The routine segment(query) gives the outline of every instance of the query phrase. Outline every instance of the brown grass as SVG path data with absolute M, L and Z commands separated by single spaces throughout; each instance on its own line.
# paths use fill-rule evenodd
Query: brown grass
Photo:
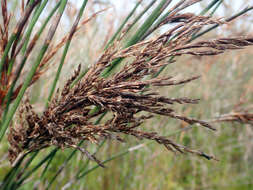
M 210 129 L 214 129 L 210 124 L 204 121 L 191 118 L 178 114 L 173 108 L 173 104 L 197 104 L 198 100 L 186 97 L 170 98 L 164 97 L 155 92 L 153 87 L 160 86 L 173 86 L 185 84 L 197 79 L 199 76 L 194 76 L 187 79 L 175 80 L 173 76 L 160 78 L 149 78 L 153 75 L 162 67 L 175 61 L 170 58 L 187 54 L 198 56 L 210 56 L 222 53 L 226 50 L 242 48 L 253 44 L 253 39 L 248 37 L 225 38 L 191 43 L 191 37 L 204 26 L 211 24 L 221 24 L 222 21 L 203 16 L 196 16 L 193 14 L 183 14 L 181 15 L 172 15 L 170 19 L 177 23 L 177 25 L 165 33 L 154 39 L 139 42 L 139 43 L 128 48 L 122 49 L 119 45 L 119 41 L 115 42 L 109 49 L 105 51 L 96 64 L 92 65 L 85 77 L 72 88 L 71 85 L 78 76 L 81 68 L 79 67 L 72 78 L 67 81 L 61 93 L 59 93 L 49 105 L 41 117 L 34 112 L 32 107 L 27 100 L 20 110 L 19 117 L 20 122 L 15 124 L 10 130 L 9 139 L 11 146 L 9 153 L 10 161 L 16 163 L 17 160 L 25 154 L 33 151 L 42 149 L 53 145 L 62 148 L 72 147 L 81 151 L 89 158 L 97 162 L 102 166 L 96 158 L 83 148 L 77 145 L 84 140 L 96 143 L 103 138 L 115 139 L 121 142 L 125 141 L 118 135 L 121 133 L 133 136 L 139 139 L 146 139 L 153 140 L 160 144 L 164 145 L 169 151 L 185 153 L 188 152 L 210 159 L 216 159 L 200 151 L 193 150 L 181 145 L 177 144 L 171 140 L 154 132 L 146 132 L 137 129 L 142 123 L 156 114 L 165 116 L 185 122 L 191 125 L 196 124 Z M 118 72 L 110 78 L 102 78 L 103 71 L 117 60 L 125 58 L 131 63 L 126 65 Z M 90 121 L 105 112 L 111 112 L 113 116 L 103 123 L 95 125 Z M 93 112 L 95 105 L 99 109 Z

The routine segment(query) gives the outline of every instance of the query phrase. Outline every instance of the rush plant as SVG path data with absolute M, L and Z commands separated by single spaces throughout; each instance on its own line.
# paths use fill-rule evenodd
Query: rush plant
M 11 15 L 8 11 L 6 0 L 1 0 L 3 22 L 0 29 L 1 40 L 0 49 L 1 58 L 0 67 L 1 82 L 0 87 L 0 114 L 1 118 L 0 141 L 5 137 L 8 129 L 9 159 L 13 167 L 7 174 L 2 183 L 2 189 L 15 189 L 19 187 L 44 164 L 47 164 L 42 172 L 42 177 L 46 172 L 58 149 L 72 148 L 74 150 L 65 161 L 66 165 L 79 150 L 89 159 L 97 162 L 98 166 L 105 167 L 106 161 L 102 162 L 82 146 L 84 142 L 98 144 L 98 150 L 108 138 L 121 142 L 126 142 L 121 134 L 133 136 L 140 140 L 147 139 L 162 145 L 170 151 L 182 153 L 191 153 L 205 158 L 217 160 L 214 156 L 177 143 L 165 135 L 152 131 L 146 131 L 139 128 L 145 128 L 145 121 L 151 119 L 155 115 L 159 115 L 184 122 L 190 125 L 198 125 L 211 130 L 215 130 L 211 124 L 205 121 L 182 115 L 176 111 L 175 105 L 197 104 L 201 100 L 190 97 L 165 97 L 156 91 L 157 87 L 170 88 L 196 81 L 200 76 L 193 76 L 189 78 L 178 78 L 171 72 L 171 76 L 159 77 L 164 68 L 171 64 L 176 64 L 177 57 L 186 55 L 201 56 L 214 56 L 229 50 L 239 49 L 253 45 L 253 36 L 238 36 L 208 40 L 197 38 L 217 27 L 226 24 L 243 14 L 253 9 L 253 7 L 247 7 L 240 12 L 227 19 L 216 19 L 206 13 L 215 11 L 221 4 L 223 0 L 214 0 L 198 15 L 190 13 L 182 13 L 183 10 L 201 1 L 199 0 L 182 0 L 170 8 L 172 0 L 151 1 L 142 12 L 129 22 L 142 1 L 138 2 L 111 39 L 105 46 L 104 52 L 87 70 L 81 73 L 81 64 L 61 90 L 56 89 L 65 59 L 70 47 L 71 40 L 78 29 L 98 14 L 94 14 L 88 19 L 80 21 L 88 0 L 83 1 L 74 23 L 68 34 L 56 46 L 49 48 L 63 14 L 68 1 L 62 0 L 55 2 L 53 10 L 47 11 L 48 15 L 39 30 L 32 37 L 32 30 L 48 3 L 47 0 L 22 1 L 22 16 L 12 32 L 8 32 Z M 24 98 L 27 89 L 32 85 L 46 72 L 45 65 L 50 65 L 50 60 L 60 48 L 65 45 L 51 89 L 43 113 L 36 113 L 28 98 Z M 25 79 L 21 74 L 29 56 L 35 53 L 34 49 L 50 20 L 52 20 L 43 44 L 27 72 Z M 56 148 L 52 151 L 34 167 L 30 169 L 30 164 L 41 150 L 52 146 Z M 219 120 L 246 120 L 252 123 L 252 116 L 247 115 L 242 116 L 228 116 Z M 76 175 L 75 180 L 78 180 L 92 171 L 85 168 Z M 167 25 L 171 26 L 157 36 L 152 36 L 153 32 Z M 60 169 L 48 184 L 48 189 L 64 168 Z M 141 19 L 149 10 L 152 10 L 143 22 Z M 127 153 L 127 151 L 114 157 L 110 160 Z M 133 27 L 137 28 L 136 32 L 132 32 Z M 135 26 L 141 21 L 141 25 Z

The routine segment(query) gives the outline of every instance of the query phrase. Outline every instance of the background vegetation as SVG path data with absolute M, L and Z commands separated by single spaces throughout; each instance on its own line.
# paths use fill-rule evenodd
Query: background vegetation
M 88 143 L 84 145 L 92 153 L 97 151 L 96 157 L 103 161 L 107 159 L 106 168 L 98 168 L 95 162 L 90 162 L 78 151 L 71 159 L 72 149 L 59 150 L 47 162 L 43 162 L 44 157 L 51 153 L 55 148 L 48 148 L 39 152 L 33 159 L 27 158 L 17 172 L 10 173 L 13 170 L 8 160 L 8 143 L 6 134 L 0 144 L 0 184 L 5 185 L 6 179 L 14 181 L 3 188 L 12 189 L 22 184 L 18 189 L 108 189 L 112 190 L 127 189 L 173 189 L 177 190 L 186 189 L 211 189 L 248 190 L 253 189 L 252 179 L 253 173 L 253 133 L 252 124 L 243 122 L 243 118 L 237 122 L 216 122 L 228 118 L 232 120 L 228 114 L 252 113 L 253 105 L 253 66 L 252 61 L 253 51 L 250 47 L 240 50 L 232 51 L 212 57 L 202 57 L 184 56 L 177 59 L 177 64 L 172 64 L 161 72 L 160 76 L 174 75 L 188 77 L 199 74 L 201 78 L 187 85 L 170 88 L 156 88 L 163 95 L 173 97 L 179 97 L 183 96 L 202 99 L 198 105 L 177 106 L 177 110 L 184 115 L 213 122 L 213 124 L 218 130 L 214 132 L 193 126 L 161 116 L 157 116 L 145 123 L 145 130 L 157 131 L 164 135 L 170 135 L 172 139 L 183 145 L 200 149 L 216 156 L 220 161 L 211 161 L 186 154 L 179 154 L 175 155 L 155 143 L 147 141 L 139 141 L 132 137 L 124 137 L 127 143 L 121 144 L 109 141 L 102 144 L 98 152 L 98 146 Z M 56 87 L 62 89 L 65 82 L 72 75 L 78 64 L 82 63 L 82 71 L 84 71 L 99 58 L 110 39 L 137 3 L 121 5 L 128 8 L 123 10 L 113 6 L 117 1 L 88 1 L 80 23 L 80 28 L 73 37 L 65 59 L 62 59 L 66 42 L 61 42 L 62 38 L 69 33 L 82 4 L 75 1 L 68 1 L 62 19 L 50 44 L 48 52 L 55 52 L 54 56 L 42 66 L 37 75 L 36 82 L 27 89 L 26 93 L 37 113 L 42 113 L 47 103 L 58 68 L 59 63 L 64 63 Z M 252 35 L 251 24 L 253 15 L 249 12 L 230 23 L 199 38 L 212 39 L 218 37 Z M 137 8 L 127 23 L 132 23 L 148 5 L 151 7 L 131 29 L 122 43 L 126 43 L 149 17 L 161 1 L 149 5 L 150 1 L 143 1 Z M 206 15 L 211 14 L 215 17 L 224 16 L 228 18 L 246 7 L 248 0 L 237 10 L 227 1 L 217 0 Z M 43 32 L 27 61 L 22 74 L 19 79 L 18 84 L 24 81 L 37 57 L 47 33 Z M 9 24 L 9 31 L 12 31 L 20 17 L 21 13 L 22 1 L 7 1 L 8 10 L 13 14 Z M 50 1 L 32 31 L 32 36 L 40 29 L 48 15 L 58 1 Z M 210 1 L 204 1 L 190 9 L 184 10 L 198 14 L 210 5 Z M 153 33 L 149 38 L 159 35 L 170 26 L 165 25 Z M 48 30 L 52 22 L 51 20 L 44 30 Z M 14 117 L 12 123 L 17 122 Z M 51 54 L 47 52 L 46 57 Z M 118 67 L 114 72 L 119 71 Z M 164 14 L 169 9 L 165 9 Z

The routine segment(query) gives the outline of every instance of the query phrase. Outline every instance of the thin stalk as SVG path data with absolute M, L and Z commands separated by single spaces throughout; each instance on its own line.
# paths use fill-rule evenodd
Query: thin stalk
M 182 0 L 179 2 L 172 8 L 166 13 L 159 18 L 150 29 L 146 31 L 144 35 L 142 36 L 141 41 L 145 39 L 158 28 L 161 23 L 173 12 L 178 10 L 179 7 L 180 9 L 180 7 L 185 1 L 186 0 Z
M 180 7 L 183 5 L 184 5 L 185 1 L 186 0 L 182 0 L 172 8 L 165 14 L 159 19 L 158 20 L 154 25 L 154 26 L 149 29 L 142 38 L 141 40 L 144 40 L 146 38 L 158 28 L 159 26 L 170 14 L 176 12 L 174 11 L 182 10 L 187 7 L 182 6 L 184 7 Z M 200 15 L 203 15 L 208 11 L 219 1 L 221 0 L 213 0 L 205 9 L 201 11 Z M 193 2 L 193 4 L 197 3 L 198 2 Z
M 67 165 L 67 164 L 71 159 L 77 151 L 78 150 L 75 150 L 71 152 L 71 153 L 64 162 L 60 168 L 53 177 L 50 181 L 46 189 L 49 189 L 50 188 L 52 184 L 58 176 L 63 170 Z M 78 146 L 82 146 L 80 145 L 85 141 L 81 141 L 83 142 L 80 142 Z M 54 156 L 50 158 L 52 159 L 51 160 L 55 157 Z M 57 149 L 58 151 L 58 148 Z
M 8 182 L 8 188 L 6 188 L 11 190 L 13 189 L 17 189 L 16 186 L 16 182 L 14 180 L 17 175 L 18 177 L 20 173 L 21 175 L 25 170 L 26 172 L 26 170 L 31 163 L 38 153 L 38 151 L 35 152 L 33 152 L 31 156 L 28 161 L 27 161 L 25 165 L 22 169 L 20 168 L 21 164 L 24 159 L 26 155 L 23 157 L 22 158 L 19 162 L 19 164 L 15 165 L 14 169 L 11 173 L 15 174 L 13 175 L 12 175 Z
M 26 173 L 25 173 L 23 177 L 19 180 L 18 181 L 16 184 L 17 187 L 19 187 L 24 181 L 26 179 L 32 175 L 35 171 L 43 165 L 46 161 L 47 160 L 54 154 L 55 154 L 55 151 L 51 151 L 53 152 L 49 152 L 51 153 L 49 154 L 43 159 L 32 169 Z
M 204 10 L 200 12 L 200 15 L 204 15 L 210 10 L 214 7 L 214 10 L 209 14 L 210 16 L 215 13 L 215 12 L 221 4 L 223 1 L 224 0 L 220 0 L 216 1 L 218 0 L 213 0 Z M 198 29 L 192 36 L 192 38 L 195 38 L 193 37 L 197 35 L 196 34 L 202 29 Z
M 23 54 L 24 52 L 27 44 L 30 38 L 30 36 L 35 25 L 38 20 L 38 19 L 45 7 L 48 1 L 49 0 L 45 0 L 41 5 L 36 8 L 38 9 L 36 9 L 33 17 L 29 26 L 26 34 L 24 39 L 25 41 L 26 42 L 22 45 L 23 47 Z M 9 106 L 11 99 L 12 94 L 17 81 L 20 75 L 20 72 L 17 73 L 19 74 L 15 76 L 14 81 L 13 81 L 9 90 L 5 98 L 7 101 L 3 116 L 3 120 L 5 120 L 5 118 L 9 109 Z M 8 68 L 8 74 L 9 76 L 12 70 L 13 64 L 15 61 L 15 56 L 10 60 L 10 64 Z
M 59 9 L 59 11 L 53 24 L 50 29 L 47 37 L 42 48 L 41 48 L 40 52 L 27 77 L 25 80 L 23 85 L 17 97 L 14 102 L 13 106 L 10 111 L 10 112 L 7 116 L 5 121 L 4 122 L 2 127 L 0 130 L 0 141 L 1 141 L 15 113 L 18 106 L 21 101 L 26 90 L 30 84 L 31 81 L 34 74 L 35 74 L 36 70 L 40 63 L 43 57 L 46 52 L 51 41 L 54 35 L 60 20 L 66 5 L 67 1 L 68 0 L 62 0 Z
M 27 20 L 29 23 L 29 20 L 28 20 L 30 16 L 31 14 L 31 12 L 27 19 L 23 24 L 22 29 L 21 28 L 20 32 L 17 33 L 17 37 L 13 43 L 12 49 L 11 52 L 11 57 L 14 57 L 15 55 L 16 49 L 19 43 L 21 42 L 20 37 L 21 35 L 22 37 L 22 32 L 23 32 L 25 28 L 26 30 L 26 26 Z M 28 6 L 25 8 L 27 9 L 27 7 L 28 7 L 28 10 L 29 10 L 29 6 L 35 6 L 32 8 L 32 12 L 36 6 L 39 7 L 42 0 L 31 0 L 30 2 L 29 0 L 27 4 Z M 25 15 L 26 13 L 26 12 L 25 10 Z
M 13 44 L 14 47 L 13 47 L 15 50 L 15 44 L 18 41 L 22 31 L 33 10 L 36 6 L 41 0 L 32 0 L 29 4 L 29 6 L 27 7 L 25 12 L 23 16 L 19 21 L 16 26 L 13 33 L 12 34 L 9 41 L 8 42 L 3 54 L 3 55 L 0 62 L 0 75 L 1 77 L 2 70 L 6 60 L 8 56 L 8 54 Z
M 249 11 L 253 9 L 253 6 L 249 6 L 251 7 L 247 7 L 241 11 L 225 20 L 227 22 L 229 22 L 244 14 Z M 205 34 L 218 27 L 219 25 L 220 24 L 215 24 L 215 25 L 207 29 L 202 32 L 201 32 L 195 36 L 193 37 L 191 41 L 192 41 L 199 37 L 204 35 Z
M 141 18 L 154 4 L 156 1 L 157 0 L 154 0 L 149 3 L 151 4 L 148 4 L 146 8 L 137 16 L 129 28 L 127 28 L 126 32 L 130 31 L 130 30 Z
M 60 2 L 58 2 L 54 8 L 52 10 L 46 19 L 39 31 L 35 35 L 33 41 L 32 39 L 32 44 L 30 44 L 26 54 L 23 58 L 20 65 L 19 66 L 16 73 L 15 72 L 15 77 L 7 94 L 5 100 L 6 98 L 6 107 L 5 107 L 2 121 L 5 121 L 6 119 L 7 114 L 9 109 L 9 106 L 11 102 L 11 97 L 16 84 L 20 75 L 25 64 L 27 59 L 28 59 L 28 56 L 31 51 L 31 50 L 36 42 L 40 37 L 42 33 L 46 27 L 48 23 L 56 11 L 59 7 L 60 6 Z
M 154 141 L 149 141 L 149 142 L 136 145 L 137 146 L 132 147 L 120 152 L 120 153 L 115 154 L 109 158 L 102 162 L 100 163 L 104 164 L 110 161 L 114 160 L 127 154 L 133 151 L 136 151 L 150 144 L 156 142 Z M 78 176 L 75 180 L 79 180 L 87 175 L 91 172 L 100 167 L 99 166 L 97 163 L 96 165 L 85 171 Z M 193 128 L 193 126 L 187 126 L 187 127 L 180 129 L 171 133 L 165 136 L 168 137 L 181 133 L 183 131 L 189 130 Z
M 166 6 L 168 6 L 171 1 L 172 0 L 162 0 L 159 4 L 147 19 L 142 25 L 131 39 L 126 43 L 125 47 L 128 47 L 138 42 L 149 28 L 150 28 L 155 21 L 161 14 L 164 10 Z M 111 66 L 105 69 L 102 74 L 103 77 L 108 77 L 112 70 L 124 59 L 120 58 L 118 59 L 117 59 L 111 63 Z
M 41 175 L 41 178 L 44 179 L 46 173 L 53 159 L 57 152 L 58 151 L 52 151 L 54 152 L 51 156 L 47 162 L 47 164 L 45 168 L 44 167 L 43 171 Z
M 135 6 L 132 10 L 124 20 L 118 29 L 112 37 L 107 44 L 104 49 L 107 49 L 114 41 L 118 35 L 122 30 L 124 26 L 125 26 L 128 21 L 132 16 L 135 12 L 136 10 L 139 6 L 142 0 L 140 1 L 138 1 Z
M 221 2 L 221 0 L 213 0 L 210 4 L 206 5 L 208 6 L 200 12 L 200 15 L 204 15 L 205 14 L 214 6 L 216 5 L 214 4 L 218 4 L 216 3 Z
M 126 150 L 116 154 L 109 158 L 101 162 L 103 164 L 104 164 L 115 159 L 123 156 L 129 153 L 131 151 L 128 149 Z M 80 179 L 101 166 L 98 165 L 96 165 L 91 168 L 85 171 L 79 176 L 78 176 L 77 180 L 81 180 Z
M 156 20 L 162 13 L 165 9 L 172 1 L 173 0 L 162 0 L 155 10 L 151 13 L 151 14 L 147 19 L 136 33 L 129 41 L 126 46 L 127 47 L 128 47 L 138 42 L 144 34 L 152 25 Z
M 210 16 L 214 16 L 213 15 L 223 2 L 223 0 L 219 1 L 219 3 L 215 6 L 214 10 L 210 13 Z
M 87 159 L 83 167 L 79 169 L 76 175 L 77 178 L 81 173 L 84 169 L 85 171 L 88 166 L 90 162 L 90 161 L 91 160 Z M 102 148 L 105 143 L 105 141 L 104 139 L 96 149 L 93 154 L 95 154 Z
M 51 100 L 56 87 L 57 82 L 58 82 L 63 65 L 68 51 L 70 46 L 71 41 L 75 32 L 79 22 L 82 16 L 88 0 L 84 0 L 82 5 L 80 9 L 77 17 L 71 29 L 69 34 L 68 39 L 65 46 L 62 57 L 61 58 L 60 64 L 59 64 L 57 72 L 51 88 L 49 94 L 46 104 L 46 106 L 47 108 L 50 101 Z
M 36 22 L 37 22 L 39 17 L 42 13 L 42 12 L 46 6 L 48 2 L 48 0 L 44 0 L 40 5 L 39 7 L 38 5 L 38 9 L 35 12 L 33 16 L 30 24 L 27 31 L 24 39 L 25 41 L 23 45 L 22 46 L 22 50 L 21 48 L 22 55 L 24 55 L 28 45 L 28 43 L 30 39 L 31 34 Z
M 26 162 L 24 167 L 22 168 L 22 172 L 20 173 L 25 173 L 23 172 L 27 170 L 29 166 L 37 155 L 38 155 L 39 151 L 34 151 L 36 152 L 31 153 L 31 155 L 27 162 Z
M 0 188 L 4 190 L 8 190 L 9 188 L 13 183 L 16 176 L 18 175 L 19 171 L 21 171 L 21 167 L 20 169 L 21 164 L 25 157 L 26 156 L 22 157 L 23 158 L 18 161 L 18 162 L 5 177 L 3 181 L 3 183 L 0 187 Z
M 11 56 L 10 64 L 9 62 L 7 74 L 10 75 L 11 73 L 12 68 L 15 61 L 15 59 L 17 55 L 21 49 L 21 48 L 20 46 L 16 52 L 12 58 Z M 29 31 L 32 24 L 34 26 L 35 25 L 34 21 L 36 18 L 38 14 L 38 10 L 39 12 L 41 7 L 40 4 L 41 6 L 41 1 L 37 6 L 35 12 L 34 10 L 34 14 L 33 14 L 31 22 L 29 26 L 27 34 Z M 22 38 L 21 46 L 24 46 L 25 41 L 29 41 L 29 37 L 26 37 L 29 35 L 24 35 L 26 36 Z

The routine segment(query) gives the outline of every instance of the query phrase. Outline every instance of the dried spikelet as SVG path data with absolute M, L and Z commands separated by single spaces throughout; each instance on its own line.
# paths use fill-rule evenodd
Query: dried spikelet
M 54 145 L 62 148 L 71 147 L 81 151 L 91 159 L 100 163 L 95 157 L 90 155 L 87 151 L 78 146 L 80 141 L 98 142 L 102 138 L 111 138 L 120 141 L 124 141 L 118 134 L 125 134 L 133 136 L 139 139 L 146 139 L 153 140 L 163 145 L 169 150 L 183 153 L 188 152 L 210 159 L 215 158 L 200 151 L 192 150 L 176 143 L 165 137 L 153 132 L 144 132 L 137 129 L 140 125 L 155 114 L 161 115 L 186 122 L 191 125 L 196 124 L 214 130 L 214 128 L 207 122 L 180 115 L 174 109 L 174 104 L 197 104 L 198 100 L 185 97 L 171 98 L 161 96 L 151 89 L 155 86 L 172 86 L 186 84 L 199 78 L 195 76 L 188 79 L 175 80 L 174 77 L 152 78 L 147 79 L 154 74 L 160 67 L 172 63 L 171 57 L 185 54 L 200 55 L 212 55 L 220 53 L 228 49 L 238 49 L 252 44 L 253 39 L 249 38 L 239 38 L 223 39 L 191 43 L 191 38 L 195 31 L 199 31 L 204 26 L 208 24 L 220 23 L 220 20 L 214 20 L 208 17 L 192 15 L 184 16 L 183 23 L 179 23 L 167 32 L 156 38 L 147 41 L 141 42 L 131 47 L 125 49 L 115 48 L 115 44 L 111 46 L 89 70 L 82 80 L 72 88 L 69 88 L 73 80 L 78 77 L 80 70 L 80 66 L 72 78 L 68 80 L 59 98 L 55 98 L 44 112 L 42 116 L 38 116 L 33 110 L 31 106 L 26 101 L 24 117 L 19 119 L 25 122 L 14 125 L 11 130 L 9 136 L 10 146 L 10 161 L 12 162 L 17 159 L 22 152 L 26 151 L 30 152 Z M 101 77 L 102 71 L 107 67 L 117 58 L 131 58 L 131 63 L 126 65 L 117 73 L 110 78 L 105 78 Z M 95 125 L 90 121 L 106 111 L 112 113 L 112 116 L 103 123 Z M 96 112 L 91 112 L 94 105 L 98 108 Z M 171 18 L 171 20 L 178 18 L 176 14 L 176 18 Z M 202 48 L 208 48 L 203 51 Z

